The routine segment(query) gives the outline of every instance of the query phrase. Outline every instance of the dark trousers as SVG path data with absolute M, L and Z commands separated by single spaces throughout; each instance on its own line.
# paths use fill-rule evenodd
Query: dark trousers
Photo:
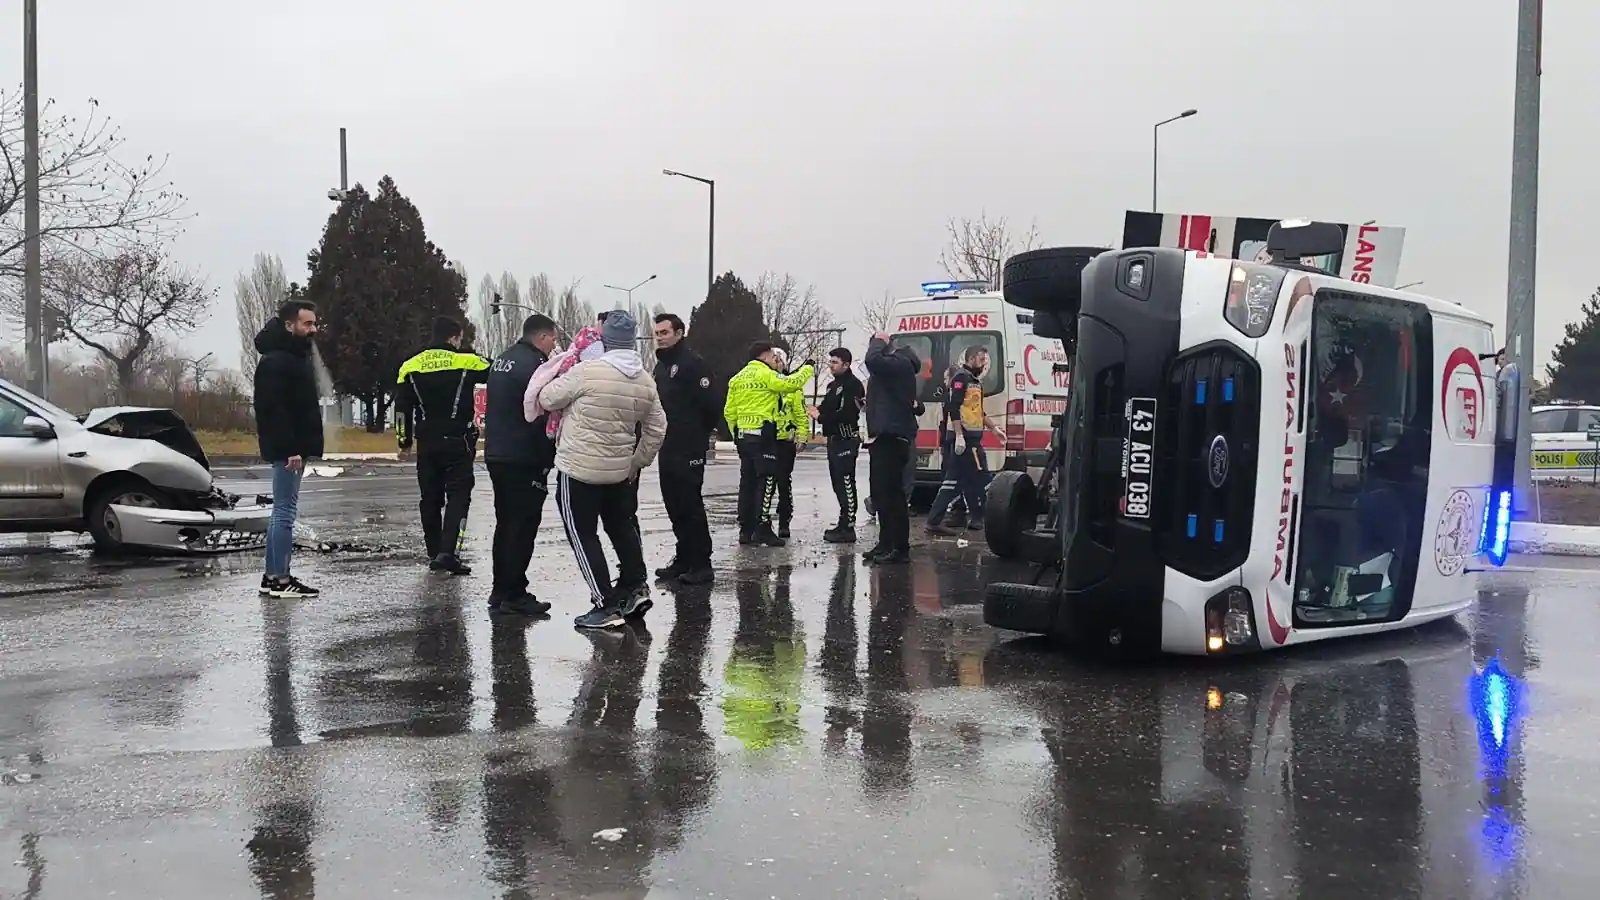
M 854 525 L 857 507 L 856 469 L 861 445 L 858 437 L 828 437 L 826 448 L 830 480 L 840 508 L 839 524 Z
M 662 502 L 672 526 L 676 542 L 675 562 L 697 569 L 710 567 L 713 549 L 703 494 L 706 458 L 702 455 L 697 457 L 677 457 L 661 456 L 658 468 L 661 481 Z
M 581 573 L 591 592 L 591 601 L 597 605 L 609 603 L 613 593 L 610 570 L 599 539 L 599 530 L 603 528 L 618 556 L 617 586 L 635 586 L 646 584 L 646 571 L 636 517 L 638 497 L 637 481 L 629 480 L 613 484 L 591 484 L 557 473 L 557 502 L 569 542 L 573 549 Z
M 981 520 L 983 507 L 984 476 L 980 465 L 982 433 L 968 433 L 966 453 L 956 454 L 954 449 L 955 439 L 947 433 L 942 440 L 941 449 L 944 465 L 941 485 L 931 508 L 928 521 L 930 525 L 939 525 L 958 496 L 964 501 L 967 514 L 972 521 Z
M 887 550 L 909 550 L 910 534 L 910 519 L 904 481 L 906 462 L 910 454 L 910 440 L 880 435 L 874 442 L 870 452 L 869 475 L 870 487 L 878 515 L 880 535 L 877 547 Z
M 778 521 L 786 525 L 793 519 L 793 472 L 795 467 L 798 449 L 797 443 L 792 440 L 778 440 L 775 447 L 777 468 L 774 478 Z
M 431 559 L 444 554 L 455 554 L 460 551 L 475 478 L 474 469 L 476 442 L 470 438 L 455 437 L 418 441 L 417 476 L 420 493 L 420 510 L 426 551 Z
M 741 466 L 739 490 L 738 519 L 741 532 L 748 534 L 770 523 L 771 505 L 775 488 L 778 460 L 775 438 L 758 434 L 741 435 L 737 443 Z
M 530 565 L 548 491 L 549 469 L 524 463 L 495 461 L 487 464 L 494 495 L 495 527 L 493 538 L 493 586 L 491 596 L 506 599 L 518 598 L 528 587 L 527 570 Z

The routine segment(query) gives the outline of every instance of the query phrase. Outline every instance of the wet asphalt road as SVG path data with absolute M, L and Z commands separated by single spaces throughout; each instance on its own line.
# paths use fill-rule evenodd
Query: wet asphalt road
M 308 480 L 302 515 L 322 539 L 398 546 L 387 553 L 300 555 L 296 570 L 325 591 L 318 601 L 258 599 L 258 559 L 112 564 L 60 547 L 76 540 L 8 541 L 0 552 L 0 861 L 0 896 L 11 898 L 819 898 L 1593 898 L 1599 876 L 1600 702 L 1593 638 L 1600 629 L 1594 570 L 1499 573 L 1473 616 L 1400 636 L 1231 663 L 1108 668 L 1072 661 L 985 628 L 979 606 L 985 581 L 1016 577 L 973 545 L 924 547 L 914 567 L 873 572 L 814 538 L 831 506 L 820 464 L 806 462 L 797 485 L 805 537 L 785 550 L 751 551 L 731 543 L 731 467 L 714 467 L 710 479 L 720 578 L 713 590 L 658 596 L 646 629 L 590 636 L 569 627 L 585 594 L 559 530 L 548 530 L 536 560 L 539 593 L 557 604 L 557 618 L 521 627 L 491 626 L 483 606 L 488 573 L 447 581 L 421 571 L 410 478 L 380 475 Z M 647 483 L 642 520 L 653 567 L 671 553 L 655 487 Z M 473 504 L 471 547 L 482 560 L 491 527 L 486 479 Z M 1497 656 L 1508 680 L 1475 675 Z

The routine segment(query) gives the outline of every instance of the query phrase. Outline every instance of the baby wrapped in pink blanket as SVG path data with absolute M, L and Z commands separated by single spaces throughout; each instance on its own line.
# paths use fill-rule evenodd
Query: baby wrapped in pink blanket
M 523 399 L 523 407 L 526 422 L 533 423 L 542 415 L 548 414 L 546 433 L 553 439 L 557 434 L 561 412 L 557 411 L 547 411 L 539 402 L 540 391 L 579 362 L 596 358 L 604 352 L 599 330 L 593 326 L 586 326 L 578 332 L 570 346 L 554 355 L 537 369 L 531 377 Z

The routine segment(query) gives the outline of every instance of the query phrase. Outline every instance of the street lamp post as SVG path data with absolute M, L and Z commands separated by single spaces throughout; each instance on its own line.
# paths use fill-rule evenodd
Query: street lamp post
M 714 180 L 701 177 L 669 169 L 663 169 L 663 175 L 681 177 L 705 184 L 709 190 L 708 245 L 707 298 L 709 298 L 714 282 L 715 204 L 715 184 Z
M 24 79 L 24 192 L 25 198 L 24 229 L 25 251 L 24 295 L 26 381 L 28 390 L 42 397 L 47 395 L 48 361 L 42 298 L 42 251 L 40 238 L 38 72 L 37 57 L 37 0 L 23 0 Z
M 1197 115 L 1198 109 L 1187 109 L 1177 115 L 1155 123 L 1153 129 L 1152 152 L 1152 197 L 1151 212 L 1159 212 L 1158 199 L 1159 128 L 1166 124 Z
M 343 202 L 348 196 L 347 134 L 346 128 L 340 126 L 339 133 L 340 182 L 339 188 L 328 190 L 328 198 L 337 202 Z
M 627 300 L 630 313 L 633 309 L 632 298 L 632 293 L 657 278 L 657 275 L 651 275 L 637 284 L 631 287 L 623 287 L 607 284 L 603 285 L 604 288 L 615 290 L 623 292 L 627 295 Z

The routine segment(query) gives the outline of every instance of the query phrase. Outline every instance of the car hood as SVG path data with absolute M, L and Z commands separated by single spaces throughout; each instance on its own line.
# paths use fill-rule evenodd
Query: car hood
M 195 435 L 181 416 L 171 409 L 132 407 L 106 407 L 93 409 L 79 419 L 81 423 L 89 431 L 102 435 L 127 439 L 155 441 L 194 460 L 209 471 L 209 463 Z

